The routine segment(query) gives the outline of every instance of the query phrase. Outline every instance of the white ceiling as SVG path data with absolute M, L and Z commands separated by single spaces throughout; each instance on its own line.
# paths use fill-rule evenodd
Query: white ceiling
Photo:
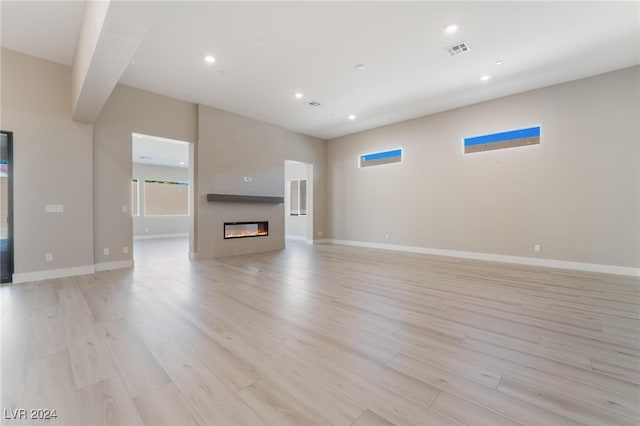
M 165 166 L 183 168 L 189 168 L 189 143 L 147 135 L 134 133 L 132 136 L 132 161 L 135 163 L 160 166 Z
M 183 100 L 213 106 L 309 135 L 327 139 L 428 114 L 622 68 L 640 63 L 640 2 L 238 2 L 167 2 L 146 2 L 154 16 L 153 24 L 119 82 Z M 82 2 L 2 2 L 2 46 L 67 64 L 71 64 L 81 18 Z M 444 48 L 459 41 L 468 42 L 471 52 L 451 58 Z M 446 34 L 443 30 L 450 22 L 460 25 L 456 34 Z M 217 60 L 212 66 L 204 63 L 203 56 L 213 54 Z M 493 77 L 485 83 L 479 80 L 486 73 Z M 293 95 L 300 90 L 305 96 L 298 101 Z M 320 107 L 309 107 L 310 100 L 320 102 Z M 366 65 L 362 71 L 355 68 L 357 63 Z M 355 113 L 356 121 L 346 118 Z
M 85 1 L 40 1 L 36 2 L 20 1 L 2 1 L 0 2 L 1 30 L 1 46 L 7 48 L 41 58 L 67 65 L 72 65 L 77 40 L 81 25 L 85 5 Z

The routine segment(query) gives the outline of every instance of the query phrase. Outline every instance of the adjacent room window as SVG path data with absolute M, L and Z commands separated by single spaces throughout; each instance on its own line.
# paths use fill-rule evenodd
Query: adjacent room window
M 144 214 L 147 216 L 176 216 L 189 214 L 189 182 L 172 181 L 144 180 Z
M 392 150 L 359 155 L 358 160 L 359 158 L 358 165 L 361 168 L 380 165 L 387 164 L 398 163 L 402 161 L 402 149 L 394 149 Z
M 133 178 L 132 181 L 132 199 L 131 208 L 132 216 L 139 216 L 139 182 L 137 178 Z
M 541 131 L 540 126 L 526 128 L 520 129 L 464 138 L 464 154 L 500 149 L 540 144 L 540 139 Z
M 295 179 L 290 181 L 289 188 L 290 188 L 289 199 L 289 216 L 298 216 L 307 215 L 307 179 Z

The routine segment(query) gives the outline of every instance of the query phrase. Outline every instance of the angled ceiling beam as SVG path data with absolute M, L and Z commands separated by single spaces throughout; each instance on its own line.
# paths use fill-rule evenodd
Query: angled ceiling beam
M 121 76 L 124 72 L 151 25 L 153 15 L 151 2 L 87 1 L 72 67 L 72 120 L 90 123 L 94 122 Z

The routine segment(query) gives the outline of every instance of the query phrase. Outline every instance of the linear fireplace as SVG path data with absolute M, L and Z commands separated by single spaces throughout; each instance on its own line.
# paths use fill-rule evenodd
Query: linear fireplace
M 224 239 L 255 237 L 266 236 L 268 235 L 268 221 L 260 221 L 256 222 L 224 222 Z

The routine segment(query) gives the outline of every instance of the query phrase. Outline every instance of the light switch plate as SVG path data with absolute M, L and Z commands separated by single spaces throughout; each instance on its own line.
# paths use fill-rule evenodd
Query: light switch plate
M 63 205 L 59 205 L 47 204 L 49 205 L 45 205 L 45 212 L 50 213 L 63 213 L 64 211 L 64 207 Z

